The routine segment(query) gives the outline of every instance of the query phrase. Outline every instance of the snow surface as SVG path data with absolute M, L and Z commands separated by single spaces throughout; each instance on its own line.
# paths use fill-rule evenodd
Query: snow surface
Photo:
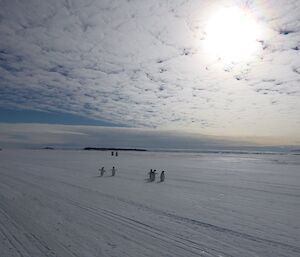
M 139 152 L 119 152 L 119 157 L 112 157 L 109 152 L 84 151 L 30 150 L 2 150 L 0 154 L 0 256 L 11 257 L 24 256 L 113 256 L 117 257 L 130 256 L 256 256 L 300 256 L 300 197 L 300 156 L 286 155 L 214 154 Z M 162 183 L 146 181 L 149 169 L 166 170 L 166 181 Z M 117 169 L 116 176 L 111 178 L 109 171 L 100 178 L 98 169 L 105 165 L 107 171 L 114 165 Z

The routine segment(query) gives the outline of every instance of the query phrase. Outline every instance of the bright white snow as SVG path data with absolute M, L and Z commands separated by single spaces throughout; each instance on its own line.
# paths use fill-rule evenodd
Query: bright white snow
M 132 256 L 238 256 L 300 256 L 300 225 L 300 156 L 284 155 L 193 154 L 181 153 L 119 152 L 119 157 L 112 157 L 109 152 L 84 151 L 30 150 L 2 150 L 0 154 L 0 256 L 11 257 L 26 256 L 85 256 Z M 149 169 L 166 170 L 166 181 L 162 183 L 154 182 L 150 183 L 146 180 Z M 100 178 L 98 169 L 105 165 L 107 171 L 114 165 L 117 169 L 116 176 L 111 178 L 109 170 Z

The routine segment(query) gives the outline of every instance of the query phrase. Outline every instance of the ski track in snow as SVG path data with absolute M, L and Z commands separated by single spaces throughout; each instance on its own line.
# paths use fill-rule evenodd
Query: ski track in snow
M 145 153 L 121 153 L 122 157 L 115 159 L 109 157 L 109 152 L 53 151 L 9 151 L 0 153 L 0 256 L 161 256 L 296 256 L 300 256 L 300 247 L 296 244 L 299 234 L 299 225 L 288 222 L 291 228 L 276 229 L 277 225 L 283 228 L 286 221 L 281 219 L 287 214 L 297 222 L 299 211 L 299 183 L 298 163 L 290 165 L 286 162 L 285 167 L 294 178 L 281 180 L 280 168 L 265 156 L 253 159 L 230 157 L 240 165 L 234 165 L 218 155 L 201 155 L 199 158 L 189 154 Z M 167 179 L 165 183 L 145 183 L 145 175 L 153 163 L 162 166 L 167 170 Z M 273 213 L 270 222 L 255 212 L 242 216 L 243 208 L 252 208 L 257 203 L 251 203 L 252 198 L 259 202 L 261 197 L 262 205 L 269 202 L 274 209 L 261 209 Z M 117 177 L 97 177 L 99 162 L 108 166 L 118 165 Z M 234 202 L 237 198 L 221 201 L 217 198 L 206 197 L 205 193 L 219 196 L 235 193 L 237 189 L 244 201 Z M 204 202 L 214 199 L 210 206 L 193 205 L 198 200 L 197 193 Z M 225 169 L 227 177 L 234 171 L 234 176 L 222 182 L 222 171 L 219 165 Z M 287 202 L 288 212 L 281 208 L 280 201 Z M 233 183 L 229 182 L 237 176 L 242 176 Z M 258 168 L 262 169 L 263 176 L 256 172 Z M 232 212 L 233 219 L 226 216 Z M 217 215 L 208 221 L 211 214 Z M 244 205 L 246 201 L 253 206 Z M 274 176 L 279 177 L 273 183 Z M 170 170 L 165 166 L 170 163 Z M 273 177 L 268 181 L 270 173 Z
M 156 229 L 148 225 L 132 219 L 123 216 L 108 210 L 106 210 L 99 208 L 89 207 L 81 203 L 57 194 L 53 191 L 41 187 L 36 184 L 17 178 L 9 176 L 5 174 L 1 174 L 2 176 L 6 176 L 11 178 L 12 180 L 16 181 L 16 180 L 28 185 L 30 187 L 37 187 L 41 189 L 41 191 L 46 191 L 46 195 L 54 197 L 54 199 L 59 199 L 63 200 L 64 204 L 72 205 L 84 211 L 90 215 L 95 216 L 101 218 L 101 220 L 105 219 L 111 221 L 113 227 L 116 222 L 128 228 L 140 233 L 145 234 L 153 238 L 158 239 L 163 242 L 167 244 L 176 244 L 174 246 L 196 255 L 200 253 L 204 256 L 220 256 L 216 254 L 209 254 L 202 248 L 200 244 L 180 237 L 168 234 L 158 229 Z M 131 204 L 136 205 L 139 207 L 146 208 L 146 207 L 140 204 L 136 204 L 133 202 L 125 200 L 121 198 L 117 198 L 117 200 Z M 91 192 L 91 190 L 73 185 L 69 183 L 64 183 L 62 184 L 78 188 Z M 106 198 L 112 198 L 116 200 L 116 198 L 112 196 L 106 195 L 99 193 Z M 165 256 L 177 256 L 176 251 L 170 255 Z M 149 209 L 149 210 L 154 212 L 158 212 L 157 210 Z M 171 214 L 164 214 L 168 216 L 171 216 Z M 175 217 L 180 219 L 182 217 Z M 150 243 L 148 247 L 152 246 Z M 214 251 L 211 248 L 210 251 Z M 172 250 L 167 250 L 170 252 Z M 93 217 L 91 217 L 94 221 Z

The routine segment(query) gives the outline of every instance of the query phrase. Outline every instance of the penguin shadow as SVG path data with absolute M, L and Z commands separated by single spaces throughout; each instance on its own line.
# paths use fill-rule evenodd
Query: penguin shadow
M 103 175 L 102 178 L 111 178 L 115 176 L 109 175 Z
M 155 181 L 150 180 L 150 178 L 147 178 L 143 180 L 145 181 L 143 182 L 148 183 L 162 183 L 165 181 L 159 181 L 161 180 Z
M 98 175 L 94 176 L 91 177 L 95 178 L 104 178 L 104 176 Z
M 109 175 L 101 175 L 103 176 L 99 175 L 91 176 L 94 178 L 108 178 L 113 177 L 115 176 Z

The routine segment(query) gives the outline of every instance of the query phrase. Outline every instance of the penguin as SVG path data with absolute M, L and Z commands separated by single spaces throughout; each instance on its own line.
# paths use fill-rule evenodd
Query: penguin
M 160 175 L 160 182 L 164 182 L 165 178 L 165 171 L 162 171 Z
M 115 176 L 116 170 L 116 169 L 113 165 L 112 172 L 112 176 Z

